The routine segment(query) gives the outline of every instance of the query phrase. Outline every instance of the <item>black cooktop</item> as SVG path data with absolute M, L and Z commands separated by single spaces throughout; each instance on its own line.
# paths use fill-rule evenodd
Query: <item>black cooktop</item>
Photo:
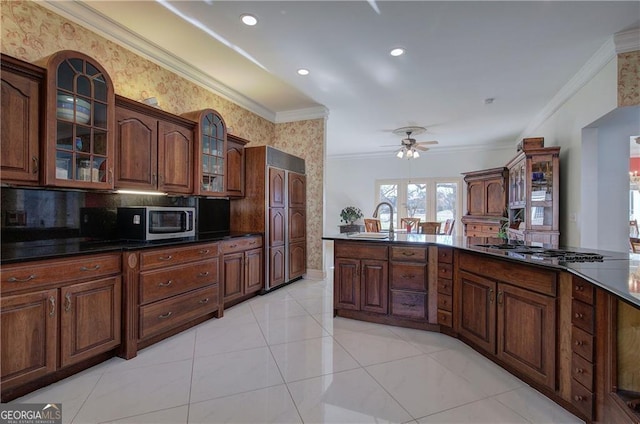
M 531 258 L 546 258 L 555 259 L 562 262 L 603 262 L 605 257 L 601 254 L 588 252 L 583 252 L 571 250 L 546 248 L 537 246 L 530 246 L 506 243 L 504 244 L 482 244 L 474 245 L 474 247 L 482 247 L 492 249 L 505 250 L 524 255 L 530 255 Z

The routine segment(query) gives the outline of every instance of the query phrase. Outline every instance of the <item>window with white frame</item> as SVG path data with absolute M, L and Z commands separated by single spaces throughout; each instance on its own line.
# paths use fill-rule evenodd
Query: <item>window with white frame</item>
M 422 179 L 408 179 L 376 180 L 375 187 L 376 204 L 380 202 L 388 202 L 394 206 L 394 228 L 399 228 L 400 219 L 404 217 L 416 217 L 423 221 L 436 221 L 443 222 L 448 219 L 460 220 L 461 212 L 461 193 L 462 180 L 458 178 L 424 178 Z M 381 207 L 378 215 L 383 229 L 388 229 L 390 216 L 387 207 Z M 460 226 L 454 226 L 454 231 Z

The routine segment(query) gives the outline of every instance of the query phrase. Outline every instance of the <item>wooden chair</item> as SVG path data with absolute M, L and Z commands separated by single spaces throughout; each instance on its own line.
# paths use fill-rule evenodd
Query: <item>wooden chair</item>
M 451 235 L 453 231 L 453 228 L 455 223 L 455 219 L 447 219 L 446 221 L 445 219 L 444 227 L 441 234 L 447 235 Z
M 409 232 L 417 232 L 420 221 L 420 218 L 414 218 L 409 217 L 405 218 L 401 218 L 400 225 L 401 223 L 401 228 L 406 228 L 408 233 Z
M 640 231 L 638 227 L 638 223 L 637 220 L 630 220 L 630 236 L 633 237 L 640 237 Z
M 380 232 L 381 230 L 381 224 L 379 219 L 371 219 L 365 218 L 364 221 L 365 227 L 365 231 L 368 232 Z
M 426 234 L 439 234 L 440 232 L 441 223 L 439 222 L 421 222 L 419 225 L 420 231 L 421 233 Z

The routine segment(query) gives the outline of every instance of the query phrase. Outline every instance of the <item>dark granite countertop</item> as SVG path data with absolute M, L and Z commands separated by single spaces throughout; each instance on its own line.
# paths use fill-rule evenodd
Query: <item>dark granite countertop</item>
M 77 255 L 104 253 L 162 247 L 178 246 L 196 243 L 220 241 L 226 239 L 256 235 L 263 235 L 260 233 L 231 232 L 223 235 L 218 234 L 176 239 L 170 239 L 152 242 L 117 240 L 94 240 L 85 238 L 57 239 L 9 243 L 3 243 L 0 247 L 0 264 L 16 263 L 34 260 L 40 260 L 58 258 Z
M 559 248 L 579 252 L 595 253 L 603 256 L 603 261 L 587 262 L 564 262 L 556 258 L 550 258 L 537 255 L 520 253 L 515 249 L 500 249 L 488 247 L 482 247 L 468 242 L 467 238 L 441 235 L 433 235 L 396 233 L 392 239 L 386 238 L 371 239 L 356 235 L 341 234 L 322 237 L 326 240 L 345 240 L 372 243 L 417 244 L 447 246 L 474 252 L 482 253 L 512 261 L 564 270 L 583 278 L 637 307 L 640 307 L 640 255 L 627 252 L 618 252 L 563 246 Z

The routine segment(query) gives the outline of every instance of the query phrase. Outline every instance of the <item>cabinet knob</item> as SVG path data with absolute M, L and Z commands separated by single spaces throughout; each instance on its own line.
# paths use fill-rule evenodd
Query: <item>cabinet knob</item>
M 585 288 L 581 285 L 576 285 L 575 287 L 575 291 L 583 291 L 584 289 Z
M 199 301 L 200 304 L 205 304 L 209 302 L 209 298 L 206 298 Z
M 583 374 L 584 372 L 584 370 L 580 368 L 576 368 L 575 371 L 578 374 Z
M 575 314 L 575 318 L 581 319 L 585 316 L 581 313 L 576 312 Z
M 205 277 L 209 275 L 209 272 L 207 271 L 203 272 L 202 272 L 198 274 L 198 277 Z
M 584 342 L 579 340 L 576 340 L 575 345 L 578 346 L 583 346 L 584 344 Z
M 584 399 L 584 397 L 580 395 L 576 395 L 574 398 L 574 400 L 579 401 L 583 401 Z

